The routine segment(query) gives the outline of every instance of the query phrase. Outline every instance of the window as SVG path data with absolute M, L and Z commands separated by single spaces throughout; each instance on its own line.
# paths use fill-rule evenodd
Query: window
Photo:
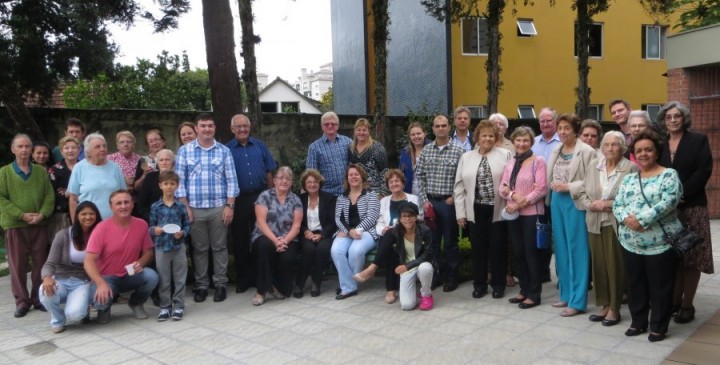
M 277 107 L 277 103 L 275 102 L 260 102 L 261 110 L 264 113 L 276 113 L 278 112 Z
M 488 116 L 487 113 L 487 107 L 485 106 L 467 106 L 471 113 L 471 118 L 476 119 L 486 118 Z
M 589 49 L 590 57 L 603 57 L 603 23 L 593 23 L 590 29 L 590 36 L 588 48 Z M 575 39 L 574 53 L 576 58 L 578 56 L 577 43 L 577 39 Z M 575 24 L 575 32 L 577 35 L 577 21 Z
M 461 25 L 462 39 L 462 53 L 468 55 L 486 55 L 488 52 L 488 26 L 486 18 L 474 17 L 462 19 Z
M 281 107 L 282 113 L 295 113 L 299 112 L 299 102 L 281 102 Z
M 655 121 L 659 111 L 662 106 L 661 104 L 642 104 L 642 110 L 643 110 L 647 111 L 650 117 L 651 121 Z
M 667 28 L 657 25 L 642 25 L 642 59 L 665 59 L 665 46 L 666 32 Z
M 602 121 L 602 111 L 603 107 L 602 105 L 594 104 L 589 104 L 588 107 L 587 114 L 587 118 L 596 120 L 597 121 Z
M 522 119 L 532 119 L 536 118 L 536 114 L 535 113 L 532 105 L 519 105 L 518 108 L 518 117 Z
M 520 37 L 529 37 L 537 35 L 537 31 L 532 20 L 523 20 L 521 19 L 517 21 L 518 30 L 518 34 L 516 34 Z

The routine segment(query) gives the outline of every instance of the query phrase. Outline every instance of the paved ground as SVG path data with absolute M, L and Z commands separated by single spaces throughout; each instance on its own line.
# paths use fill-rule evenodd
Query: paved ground
M 14 304 L 11 298 L 8 277 L 0 279 L 0 364 L 51 364 L 74 363 L 108 364 L 121 363 L 144 364 L 218 364 L 227 363 L 266 364 L 283 363 L 332 364 L 349 363 L 362 364 L 409 363 L 432 364 L 484 363 L 491 364 L 658 364 L 672 354 L 671 360 L 678 363 L 693 363 L 681 353 L 689 336 L 720 309 L 720 274 L 702 276 L 696 300 L 696 321 L 683 325 L 671 324 L 668 339 L 658 343 L 648 343 L 646 336 L 627 338 L 623 334 L 630 322 L 626 307 L 622 309 L 623 323 L 607 328 L 587 320 L 587 314 L 563 319 L 550 304 L 559 298 L 554 284 L 544 284 L 542 306 L 522 311 L 505 300 L 517 293 L 518 287 L 508 289 L 505 299 L 471 299 L 472 284 L 465 283 L 454 293 L 436 292 L 436 308 L 428 312 L 400 310 L 399 304 L 384 304 L 384 279 L 376 278 L 362 286 L 359 296 L 336 302 L 332 293 L 336 286 L 334 279 L 324 283 L 324 293 L 317 298 L 269 300 L 261 307 L 251 307 L 251 293 L 235 294 L 232 287 L 227 301 L 220 303 L 194 303 L 189 292 L 185 319 L 179 322 L 156 323 L 157 307 L 147 306 L 152 319 L 134 320 L 127 305 L 115 305 L 112 320 L 108 325 L 91 324 L 69 326 L 63 334 L 52 334 L 49 329 L 49 314 L 33 310 L 23 319 L 13 319 Z M 716 270 L 720 271 L 720 221 L 714 221 L 713 229 Z M 720 331 L 704 334 L 705 342 L 719 343 Z

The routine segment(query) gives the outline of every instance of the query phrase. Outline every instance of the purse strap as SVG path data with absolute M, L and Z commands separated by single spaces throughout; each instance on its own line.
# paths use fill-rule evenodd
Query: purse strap
M 641 179 L 640 172 L 638 172 L 637 175 L 641 193 L 645 201 L 648 205 L 648 206 L 652 208 L 652 206 L 644 193 L 642 180 Z M 665 237 L 669 237 L 662 223 L 658 219 L 658 223 L 665 236 Z
M 535 167 L 536 157 L 534 156 L 531 157 L 533 158 L 532 165 L 532 169 L 533 185 L 534 185 L 536 181 L 535 179 L 536 165 Z M 539 200 L 535 202 L 536 218 L 536 226 L 540 224 L 541 223 L 539 220 L 539 212 L 537 206 Z

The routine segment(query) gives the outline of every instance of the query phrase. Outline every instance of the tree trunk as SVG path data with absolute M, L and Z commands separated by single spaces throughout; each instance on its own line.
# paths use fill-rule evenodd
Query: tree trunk
M 242 33 L 241 40 L 242 49 L 241 54 L 244 61 L 244 68 L 242 72 L 242 79 L 246 89 L 248 112 L 248 116 L 252 122 L 254 131 L 259 134 L 262 126 L 262 115 L 259 98 L 259 89 L 257 79 L 257 70 L 255 52 L 255 44 L 260 42 L 260 37 L 254 34 L 252 6 L 252 0 L 238 0 L 239 13 Z
M 373 36 L 373 44 L 375 65 L 374 66 L 374 74 L 375 90 L 374 97 L 375 101 L 373 114 L 377 140 L 385 146 L 392 142 L 387 140 L 387 133 L 385 133 L 386 122 L 387 104 L 387 43 L 389 39 L 389 25 L 388 0 L 373 0 L 372 5 L 372 12 L 374 29 Z
M 23 133 L 27 134 L 35 141 L 47 141 L 44 133 L 30 113 L 26 105 L 24 99 L 15 88 L 7 84 L 0 87 L 0 100 L 4 105 L 14 125 L 8 129 L 14 129 L 14 133 Z
M 498 105 L 499 93 L 502 86 L 500 79 L 500 74 L 502 69 L 500 64 L 502 51 L 500 44 L 502 37 L 499 26 L 502 21 L 504 9 L 506 4 L 506 0 L 489 0 L 487 7 L 488 16 L 487 19 L 489 30 L 489 37 L 488 58 L 486 62 L 487 82 L 487 102 L 489 114 L 496 113 L 498 109 Z
M 592 18 L 589 12 L 588 0 L 576 0 L 576 6 L 577 16 L 576 39 L 578 70 L 578 85 L 576 91 L 577 97 L 576 108 L 576 113 L 581 120 L 586 118 L 589 104 L 590 104 L 590 95 L 591 91 L 588 84 L 588 77 L 590 70 L 588 63 L 589 55 L 589 43 L 590 31 L 592 24 Z
M 214 119 L 217 127 L 216 138 L 223 143 L 233 137 L 230 129 L 230 121 L 232 116 L 243 111 L 233 35 L 233 18 L 228 0 L 203 0 L 203 21 L 208 69 Z

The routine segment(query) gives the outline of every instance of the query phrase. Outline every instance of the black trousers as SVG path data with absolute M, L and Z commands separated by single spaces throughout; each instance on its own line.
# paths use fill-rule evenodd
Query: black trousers
M 376 251 L 376 255 L 373 263 L 386 270 L 386 291 L 395 291 L 399 290 L 399 275 L 395 274 L 394 270 L 399 264 L 399 257 L 392 247 L 392 236 L 388 234 L 380 237 Z
M 297 286 L 304 288 L 308 276 L 310 276 L 313 284 L 319 288 L 321 283 L 323 269 L 330 260 L 330 251 L 333 240 L 332 236 L 322 239 L 316 243 L 303 237 L 301 241 L 302 258 L 302 262 L 298 271 L 296 281 Z
M 507 262 L 507 255 L 506 238 L 502 236 L 505 231 L 504 221 L 492 222 L 493 216 L 494 206 L 490 205 L 474 204 L 474 210 L 475 222 L 468 222 L 469 232 L 469 237 L 471 242 L 472 254 L 473 276 L 473 286 L 475 290 L 480 290 L 487 287 L 487 280 L 488 266 L 492 275 L 492 280 L 491 285 L 494 290 L 504 290 L 506 286 Z
M 543 251 L 549 250 L 538 250 L 536 244 L 536 215 L 529 216 L 520 216 L 518 219 L 507 222 L 513 248 L 513 254 L 515 261 L 515 270 L 519 281 L 520 291 L 520 295 L 530 299 L 534 302 L 539 304 L 541 299 L 543 268 L 548 268 L 543 259 Z
M 650 331 L 663 334 L 667 333 L 669 324 L 672 314 L 672 304 L 676 270 L 678 263 L 678 255 L 671 249 L 658 255 L 642 255 L 631 252 L 623 248 L 625 274 L 628 290 L 628 306 L 632 319 L 630 327 L 638 329 L 648 329 L 648 321 Z
M 273 285 L 282 294 L 287 297 L 291 295 L 292 291 L 292 266 L 296 258 L 299 246 L 297 242 L 293 242 L 289 244 L 287 250 L 281 253 L 276 252 L 276 248 L 273 242 L 265 236 L 261 236 L 253 242 L 253 253 L 257 264 L 256 283 L 257 293 L 264 294 L 272 290 Z
M 234 215 L 230 228 L 230 241 L 233 245 L 235 262 L 236 284 L 240 287 L 244 287 L 253 286 L 255 268 L 255 264 L 250 253 L 251 240 L 251 234 L 256 222 L 254 204 L 260 193 L 254 193 L 252 194 L 242 194 L 237 197 L 235 202 Z

